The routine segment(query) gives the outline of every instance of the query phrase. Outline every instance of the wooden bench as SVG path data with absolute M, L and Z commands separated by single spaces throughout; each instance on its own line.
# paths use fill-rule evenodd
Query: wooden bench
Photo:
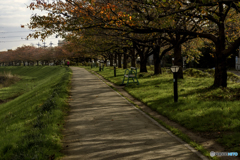
M 137 78 L 137 68 L 133 67 L 129 68 L 131 69 L 126 69 L 124 75 L 122 83 L 123 86 L 125 79 L 126 78 L 127 78 L 127 82 L 126 86 L 130 83 L 137 83 L 139 86 L 139 82 Z M 129 82 L 129 79 L 133 81 L 134 82 Z

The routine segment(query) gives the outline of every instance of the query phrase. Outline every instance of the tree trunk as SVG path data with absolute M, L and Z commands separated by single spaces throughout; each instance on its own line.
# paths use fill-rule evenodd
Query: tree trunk
M 177 76 L 178 74 L 178 79 L 183 79 L 183 61 L 181 53 L 181 44 L 178 43 L 180 39 L 180 35 L 178 34 L 175 36 L 177 37 L 176 40 L 176 44 L 174 46 L 174 64 L 175 66 L 179 66 L 179 70 Z
M 221 58 L 217 57 L 219 58 L 215 58 L 215 74 L 214 85 L 212 86 L 217 87 L 227 87 L 227 62 L 226 58 Z
M 215 63 L 215 77 L 213 86 L 216 87 L 227 87 L 227 55 L 224 55 L 222 52 L 226 49 L 225 46 L 225 28 L 224 23 L 223 23 L 225 19 L 223 13 L 220 17 L 220 24 L 218 25 L 219 29 L 219 35 L 217 43 L 215 44 L 216 46 Z M 222 13 L 223 11 L 223 3 L 219 3 L 219 12 Z
M 123 69 L 127 69 L 127 64 L 128 56 L 125 52 L 124 54 L 123 65 Z
M 144 56 L 144 53 L 139 53 L 140 59 L 140 72 L 147 72 L 147 57 Z
M 135 49 L 132 49 L 131 52 L 131 67 L 136 67 L 136 62 Z
M 106 67 L 107 65 L 107 58 L 104 58 L 104 63 Z
M 158 46 L 153 53 L 154 59 L 154 73 L 155 75 L 163 73 L 161 71 L 161 66 L 160 62 L 161 62 L 159 54 L 160 50 L 160 47 Z
M 122 68 L 122 63 L 121 65 L 122 59 L 121 61 L 122 55 L 120 54 L 118 54 L 118 68 Z
M 117 66 L 117 54 L 115 52 L 114 57 L 114 62 Z
M 110 66 L 113 66 L 113 54 L 110 54 L 109 57 L 110 62 Z
M 216 87 L 227 87 L 227 55 L 225 55 L 221 52 L 225 50 L 225 41 L 224 30 L 224 26 L 222 23 L 219 27 L 219 34 L 218 43 L 216 45 L 215 63 L 215 77 L 213 86 Z

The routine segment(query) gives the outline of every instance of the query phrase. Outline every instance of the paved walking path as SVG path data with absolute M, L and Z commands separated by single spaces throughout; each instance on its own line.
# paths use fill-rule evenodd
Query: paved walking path
M 184 160 L 198 160 L 203 159 L 193 152 L 175 138 L 170 135 L 165 131 L 131 105 L 123 98 L 94 75 L 82 68 L 74 67 L 70 67 L 73 71 L 72 88 L 71 93 L 72 97 L 72 101 L 70 102 L 71 110 L 66 122 L 63 141 L 64 147 L 64 154 L 66 155 L 62 160 L 113 160 L 117 159 L 122 160 L 134 160 L 138 159 L 147 160 L 160 160 L 158 159 L 169 160 L 181 159 Z

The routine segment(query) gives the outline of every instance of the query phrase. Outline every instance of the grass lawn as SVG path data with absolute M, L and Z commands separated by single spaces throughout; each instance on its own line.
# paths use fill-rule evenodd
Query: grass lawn
M 0 154 L 1 160 L 18 159 L 30 160 L 35 159 L 57 159 L 63 156 L 60 151 L 62 147 L 61 142 L 61 130 L 63 127 L 63 119 L 68 109 L 68 105 L 67 101 L 68 95 L 69 83 L 71 76 L 71 71 L 68 67 L 48 66 L 37 66 L 31 67 L 27 66 L 17 67 L 0 67 L 0 72 L 9 72 L 20 76 L 21 80 L 11 86 L 0 88 L 0 99 L 4 101 L 9 99 L 9 102 L 0 104 Z
M 179 96 L 178 103 L 174 103 L 173 92 L 173 75 L 169 72 L 167 73 L 165 69 L 163 74 L 155 77 L 152 70 L 147 73 L 139 74 L 139 81 L 140 85 L 132 84 L 125 86 L 125 90 L 133 96 L 148 105 L 152 109 L 187 128 L 191 130 L 199 133 L 204 137 L 210 138 L 214 139 L 225 147 L 228 152 L 238 152 L 240 155 L 240 117 L 239 119 L 240 111 L 240 87 L 239 83 L 234 83 L 228 80 L 228 88 L 224 89 L 219 88 L 217 89 L 212 89 L 209 87 L 213 84 L 214 78 L 196 78 L 184 75 L 184 79 L 178 80 L 178 92 Z M 117 77 L 114 77 L 113 67 L 106 67 L 100 73 L 98 68 L 94 68 L 92 69 L 102 75 L 106 79 L 118 85 L 122 83 L 124 71 L 123 69 L 117 69 Z M 90 66 L 85 68 L 90 69 Z

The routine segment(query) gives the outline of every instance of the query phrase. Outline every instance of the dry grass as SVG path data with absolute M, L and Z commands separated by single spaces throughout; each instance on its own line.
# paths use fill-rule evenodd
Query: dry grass
M 21 78 L 17 75 L 14 75 L 10 72 L 3 72 L 5 73 L 0 73 L 0 88 L 7 87 L 19 81 L 20 79 Z

